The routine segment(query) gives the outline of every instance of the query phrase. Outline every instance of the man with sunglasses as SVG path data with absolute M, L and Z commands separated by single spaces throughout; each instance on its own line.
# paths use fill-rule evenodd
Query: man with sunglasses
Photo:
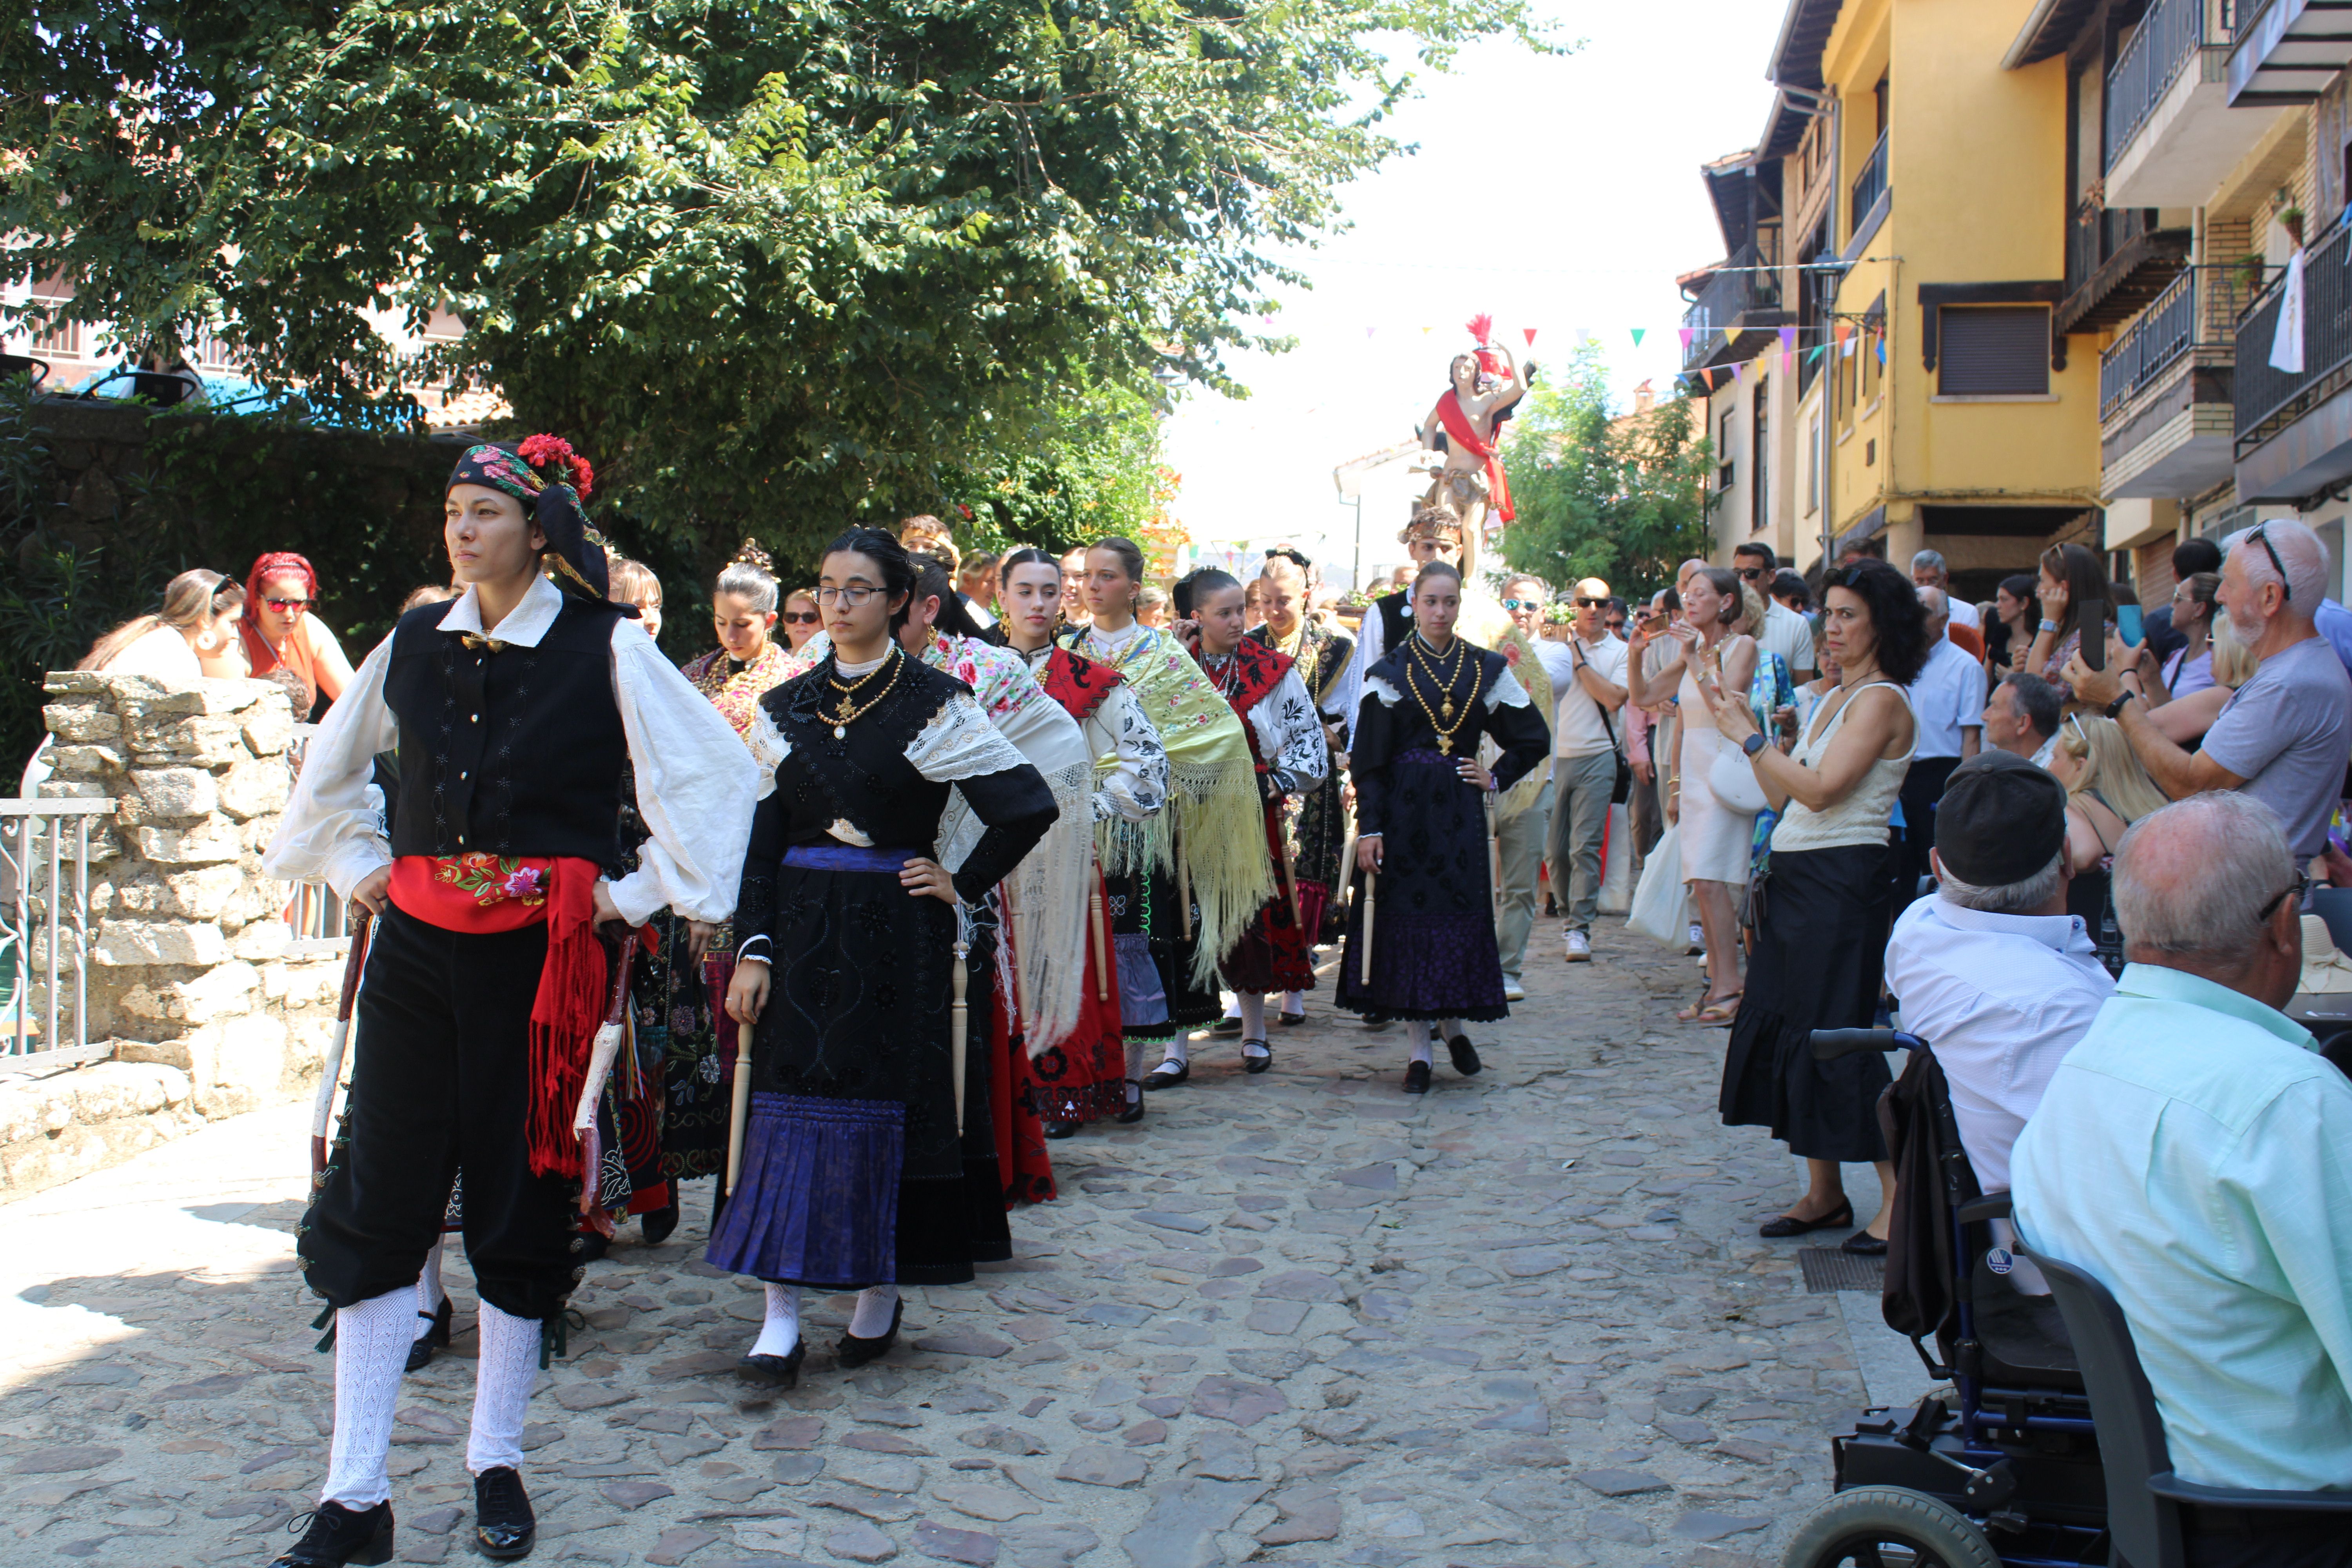
M 2343 791 L 2347 755 L 2352 755 L 2352 677 L 2314 625 L 2328 578 L 2326 549 L 2311 529 L 2291 520 L 2273 519 L 2242 531 L 2227 540 L 2219 598 L 2239 639 L 2248 644 L 2259 661 L 2255 673 L 2230 699 L 2193 754 L 2174 744 L 2152 722 L 2127 659 L 2131 650 L 2111 637 L 2105 668 L 2092 671 L 2077 654 L 2064 668 L 2078 702 L 2100 707 L 2118 721 L 2144 767 L 2165 794 L 2176 800 L 2207 790 L 2242 790 L 2277 813 L 2294 855 L 2305 860 L 2326 848 L 2327 826 Z
M 1760 649 L 1780 655 L 1794 679 L 1801 682 L 1815 674 L 1816 663 L 1812 629 L 1805 618 L 1784 606 L 1772 595 L 1779 566 L 1774 550 L 1759 542 L 1748 542 L 1734 549 L 1734 568 L 1744 587 L 1753 587 L 1766 604 L 1765 622 L 1755 633 Z
M 2282 1014 L 2302 971 L 2297 860 L 2269 808 L 2242 794 L 2201 794 L 2140 818 L 2120 840 L 2113 868 L 2115 898 L 2130 962 L 2086 1034 L 2060 1064 L 2011 1152 L 2015 1223 L 2030 1248 L 2092 1272 L 2119 1301 L 2154 1394 L 2177 1474 L 2200 1485 L 2263 1489 L 2339 1489 L 2352 1474 L 2352 1082 L 2317 1053 L 2312 1034 Z M 2339 1516 L 2247 1513 L 2186 1506 L 2186 1563 L 2304 1568 L 2352 1565 L 2352 1536 Z
M 1596 913 L 1602 872 L 1601 852 L 1612 803 L 1620 798 L 1622 733 L 1618 714 L 1627 701 L 1628 646 L 1609 633 L 1603 619 L 1612 599 L 1608 584 L 1596 577 L 1577 583 L 1571 595 L 1574 616 L 1567 641 L 1540 645 L 1557 653 L 1546 660 L 1553 689 L 1553 794 L 1546 855 L 1551 884 L 1563 918 L 1563 957 L 1572 963 L 1591 960 L 1591 925 Z

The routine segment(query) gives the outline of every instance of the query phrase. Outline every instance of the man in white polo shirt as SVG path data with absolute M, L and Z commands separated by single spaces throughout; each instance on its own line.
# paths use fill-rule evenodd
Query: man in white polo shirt
M 1609 633 L 1603 620 L 1611 595 L 1606 582 L 1588 577 L 1574 586 L 1571 636 L 1557 647 L 1563 657 L 1547 663 L 1554 691 L 1554 793 L 1547 861 L 1551 884 L 1564 920 L 1565 958 L 1575 963 L 1591 958 L 1590 927 L 1598 907 L 1603 839 L 1618 776 L 1621 734 L 1619 712 L 1627 699 L 1627 645 Z

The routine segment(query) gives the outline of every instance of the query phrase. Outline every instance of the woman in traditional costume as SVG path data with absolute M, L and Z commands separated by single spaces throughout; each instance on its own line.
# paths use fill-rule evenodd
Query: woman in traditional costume
M 1240 582 L 1213 569 L 1195 573 L 1191 579 L 1200 666 L 1213 686 L 1243 720 L 1262 799 L 1265 850 L 1276 877 L 1276 889 L 1251 919 L 1243 937 L 1221 957 L 1221 975 L 1235 995 L 1242 1025 L 1244 1071 L 1262 1074 L 1273 1060 L 1265 1027 L 1265 994 L 1273 991 L 1298 997 L 1313 987 L 1314 974 L 1283 833 L 1285 801 L 1320 781 L 1327 766 L 1328 744 L 1310 697 L 1290 658 L 1246 635 L 1247 603 Z
M 713 626 L 721 646 L 685 665 L 684 676 L 715 705 L 739 734 L 749 734 L 761 697 L 813 662 L 803 658 L 796 666 L 792 650 L 771 636 L 778 621 L 780 592 L 769 555 L 749 538 L 719 577 L 712 597 Z
M 1310 944 L 1339 941 L 1345 914 L 1333 894 L 1342 883 L 1348 826 L 1344 796 L 1343 746 L 1349 716 L 1343 700 L 1355 643 L 1344 631 L 1318 623 L 1308 612 L 1308 587 L 1304 563 L 1295 555 L 1279 553 L 1267 559 L 1263 572 L 1265 623 L 1248 635 L 1291 659 L 1327 736 L 1328 764 L 1318 781 L 1289 798 L 1286 805 L 1286 827 L 1301 923 Z M 1302 998 L 1285 995 L 1279 1021 L 1288 1027 L 1304 1022 Z
M 1129 1037 L 1165 1041 L 1165 1060 L 1141 1081 L 1147 1090 L 1180 1084 L 1189 1076 L 1187 1030 L 1219 1016 L 1217 961 L 1240 937 L 1275 886 L 1267 857 L 1255 767 L 1241 721 L 1173 637 L 1136 624 L 1132 615 L 1143 575 L 1142 553 L 1131 541 L 1113 536 L 1097 542 L 1087 553 L 1086 597 L 1091 623 L 1056 638 L 1073 652 L 1112 667 L 1123 676 L 1161 739 L 1170 763 L 1171 807 L 1138 824 L 1120 819 L 1097 824 L 1097 843 L 1109 890 L 1110 920 L 1122 982 L 1122 1020 Z
M 823 558 L 818 592 L 831 647 L 822 663 L 761 699 L 751 742 L 772 776 L 753 824 L 736 918 L 737 962 L 727 1009 L 752 1035 L 750 1110 L 739 1177 L 708 1249 L 712 1264 L 767 1282 L 765 1321 L 745 1369 L 790 1384 L 806 1353 L 798 1316 L 802 1287 L 861 1292 L 836 1357 L 845 1368 L 875 1359 L 896 1342 L 902 1285 L 969 1282 L 975 1263 L 1011 1256 L 988 1108 L 988 1072 L 967 1070 L 966 1049 L 984 1048 L 991 945 L 981 920 L 983 897 L 1043 839 L 1057 815 L 1050 789 L 957 679 L 906 655 L 893 636 L 905 623 L 917 574 L 904 550 L 886 532 L 860 528 L 839 537 Z M 942 829 L 956 801 L 982 826 L 958 871 L 943 866 Z
M 1359 796 L 1356 887 L 1335 1001 L 1353 1012 L 1404 1019 L 1412 1050 L 1403 1092 L 1426 1093 L 1433 1058 L 1428 1024 L 1439 1021 L 1457 1073 L 1474 1075 L 1482 1064 L 1460 1022 L 1507 1016 L 1494 919 L 1487 804 L 1493 791 L 1507 789 L 1546 759 L 1548 732 L 1502 655 L 1474 647 L 1453 635 L 1461 580 L 1454 567 L 1434 561 L 1423 568 L 1412 587 L 1414 632 L 1368 671 L 1349 761 Z M 1479 741 L 1491 735 L 1500 751 L 1491 771 L 1476 761 Z
M 1002 564 L 999 601 L 1008 648 L 1027 661 L 1042 689 L 1080 725 L 1095 771 L 1089 824 L 1097 830 L 1112 822 L 1139 826 L 1166 807 L 1170 764 L 1160 737 L 1123 676 L 1107 665 L 1082 658 L 1051 640 L 1062 605 L 1063 577 L 1060 563 L 1041 549 L 1026 548 L 1012 552 Z M 1079 1014 L 1061 1043 L 1014 1058 L 1015 1093 L 1039 1118 L 1046 1139 L 1070 1138 L 1086 1122 L 1107 1117 L 1131 1125 L 1145 1115 L 1141 1087 L 1143 1041 L 1123 1038 L 1120 975 L 1108 926 L 1108 891 L 1096 857 L 1086 906 L 1085 974 L 1079 989 Z
M 506 1560 L 530 1552 L 536 1526 L 518 1470 L 532 1382 L 562 1339 L 565 1302 L 582 1277 L 586 1243 L 578 1231 L 587 1146 L 574 1130 L 600 1096 L 609 980 L 600 925 L 633 931 L 663 905 L 687 919 L 720 921 L 730 912 L 759 775 L 741 746 L 607 593 L 605 549 L 579 510 L 590 474 L 562 441 L 537 436 L 517 446 L 471 446 L 450 478 L 444 536 L 462 598 L 410 610 L 352 676 L 314 740 L 263 868 L 281 880 L 320 880 L 376 916 L 357 1006 L 350 1105 L 298 1235 L 304 1279 L 333 1312 L 337 1409 L 330 1475 L 304 1537 L 278 1561 L 296 1568 L 387 1560 L 394 1545 L 387 1461 L 402 1368 L 413 1347 L 418 1278 L 462 1165 L 465 1241 L 479 1294 L 478 1384 L 466 1462 L 475 1477 L 475 1537 L 485 1555 Z M 614 827 L 630 769 L 647 837 L 634 871 L 618 874 Z M 398 747 L 398 808 L 388 836 L 368 790 L 376 756 Z

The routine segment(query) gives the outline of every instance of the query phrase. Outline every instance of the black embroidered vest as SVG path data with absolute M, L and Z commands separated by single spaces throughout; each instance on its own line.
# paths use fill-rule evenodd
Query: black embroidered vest
M 450 856 L 471 850 L 519 857 L 574 857 L 611 868 L 617 859 L 616 829 L 627 748 L 614 687 L 611 639 L 615 612 L 570 597 L 536 647 L 468 648 L 457 635 L 437 629 L 448 605 L 425 605 L 404 616 L 395 626 L 384 694 L 399 727 L 400 782 L 392 842 L 394 855 Z
M 1409 601 L 1409 591 L 1401 590 L 1373 601 L 1373 606 L 1381 616 L 1384 631 L 1383 652 L 1391 652 L 1402 647 L 1413 628 Z

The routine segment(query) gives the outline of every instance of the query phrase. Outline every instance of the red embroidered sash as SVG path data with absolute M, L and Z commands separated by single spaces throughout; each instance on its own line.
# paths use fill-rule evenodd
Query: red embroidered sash
M 1455 392 L 1450 389 L 1438 399 L 1433 415 L 1443 424 L 1450 440 L 1484 463 L 1488 484 L 1490 507 L 1502 521 L 1509 523 L 1515 517 L 1505 473 L 1496 450 L 1477 436 Z
M 526 1131 L 532 1174 L 582 1175 L 580 1146 L 571 1123 L 585 1079 L 591 1045 L 604 1016 L 606 956 L 595 934 L 593 889 L 601 871 L 593 862 L 579 858 L 508 858 L 471 853 L 449 858 L 406 856 L 394 858 L 390 892 L 393 903 L 414 918 L 441 929 L 476 934 L 509 931 L 544 920 L 550 923 L 549 944 L 531 1012 L 528 1039 L 530 1099 Z
M 1083 723 L 1125 678 L 1119 671 L 1106 664 L 1074 654 L 1068 648 L 1055 647 L 1043 670 L 1040 682 L 1046 693 L 1069 712 L 1072 718 Z

